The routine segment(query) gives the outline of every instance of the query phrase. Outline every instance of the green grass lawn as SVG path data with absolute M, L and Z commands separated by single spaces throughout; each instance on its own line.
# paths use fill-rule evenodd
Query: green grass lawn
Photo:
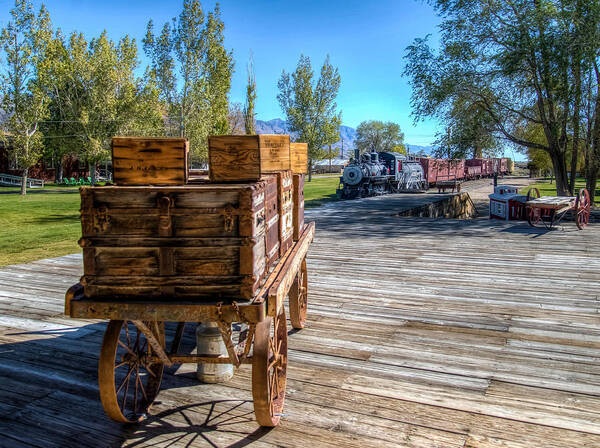
M 77 242 L 81 235 L 81 228 L 79 218 L 80 199 L 77 188 L 56 187 L 57 192 L 49 192 L 55 188 L 47 187 L 42 190 L 38 189 L 29 190 L 25 197 L 18 194 L 1 194 L 16 189 L 0 187 L 0 254 L 0 266 L 27 262 L 38 259 L 63 255 L 78 252 L 80 249 Z
M 546 180 L 533 184 L 526 188 L 524 188 L 522 194 L 526 194 L 530 189 L 536 187 L 539 191 L 541 196 L 557 196 L 556 188 L 556 184 L 554 182 L 550 183 L 550 179 L 548 177 Z M 586 184 L 585 179 L 581 178 L 576 178 L 575 188 L 577 192 L 580 188 L 585 188 Z M 600 205 L 600 184 L 596 190 L 595 195 L 595 199 L 594 203 L 596 206 Z
M 79 252 L 80 248 L 77 243 L 81 235 L 81 228 L 79 218 L 80 199 L 77 187 L 56 186 L 51 184 L 41 189 L 28 189 L 28 193 L 25 197 L 18 194 L 3 194 L 9 192 L 17 192 L 20 188 L 0 187 L 0 249 L 0 266 L 23 263 L 39 259 L 59 256 Z M 339 176 L 332 177 L 313 177 L 312 182 L 305 183 L 305 207 L 312 208 L 336 199 L 335 191 L 339 182 Z
M 337 200 L 336 194 L 336 190 L 339 184 L 339 175 L 334 175 L 333 177 L 319 176 L 313 176 L 312 181 L 310 182 L 306 181 L 304 190 L 305 208 L 314 208 L 323 205 L 324 203 Z

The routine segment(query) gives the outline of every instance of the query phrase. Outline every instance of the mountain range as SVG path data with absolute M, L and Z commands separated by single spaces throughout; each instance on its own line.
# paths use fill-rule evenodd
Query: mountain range
M 352 127 L 341 125 L 340 128 L 340 141 L 331 146 L 338 150 L 338 155 L 346 159 L 348 159 L 352 154 L 355 146 L 356 130 Z M 289 133 L 287 122 L 279 118 L 276 118 L 268 121 L 258 120 L 256 122 L 256 129 L 258 134 L 284 134 Z M 425 146 L 415 145 L 405 142 L 405 145 L 409 146 L 411 153 L 423 153 L 429 155 L 432 153 L 432 146 Z M 343 156 L 341 153 L 343 145 Z

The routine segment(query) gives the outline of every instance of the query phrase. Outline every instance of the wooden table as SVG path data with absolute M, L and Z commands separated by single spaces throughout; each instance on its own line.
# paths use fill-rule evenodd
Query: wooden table
M 283 411 L 286 383 L 287 353 L 287 330 L 284 299 L 289 296 L 290 319 L 294 328 L 304 328 L 307 306 L 307 286 L 306 255 L 314 236 L 315 226 L 312 222 L 305 225 L 301 236 L 279 261 L 253 300 L 219 301 L 144 300 L 91 299 L 84 297 L 82 284 L 73 285 L 67 292 L 65 299 L 65 314 L 75 318 L 110 319 L 102 344 L 98 368 L 100 396 L 105 411 L 111 419 L 125 423 L 139 422 L 144 419 L 159 390 L 164 367 L 182 363 L 217 363 L 232 364 L 237 368 L 243 364 L 252 364 L 252 388 L 255 416 L 261 426 L 277 426 Z M 226 356 L 205 356 L 177 353 L 186 322 L 207 322 L 217 322 L 228 352 Z M 179 322 L 171 348 L 166 348 L 164 325 L 166 321 Z M 243 323 L 247 327 L 241 332 L 236 343 L 232 338 L 232 323 Z

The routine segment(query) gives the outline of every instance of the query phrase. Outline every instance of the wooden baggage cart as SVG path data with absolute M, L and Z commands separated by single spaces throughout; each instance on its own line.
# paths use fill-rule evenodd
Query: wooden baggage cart
M 541 223 L 548 229 L 552 229 L 556 225 L 570 212 L 573 212 L 577 227 L 581 230 L 589 223 L 590 209 L 590 198 L 587 189 L 581 189 L 577 196 L 557 196 L 559 197 L 545 196 L 541 197 L 538 188 L 531 188 L 527 195 L 526 208 L 527 218 L 530 225 L 534 227 Z
M 100 395 L 105 412 L 114 420 L 125 423 L 138 422 L 144 419 L 159 390 L 164 367 L 182 363 L 205 363 L 232 364 L 237 368 L 243 364 L 252 364 L 252 391 L 256 420 L 262 426 L 272 427 L 278 424 L 283 411 L 286 385 L 287 350 L 287 331 L 284 299 L 289 295 L 289 310 L 293 328 L 302 328 L 306 319 L 307 291 L 306 255 L 314 236 L 314 223 L 307 223 L 301 236 L 282 257 L 254 298 L 247 300 L 218 299 L 211 301 L 180 297 L 167 299 L 163 297 L 120 299 L 86 298 L 81 284 L 76 284 L 68 290 L 65 300 L 65 313 L 74 318 L 110 319 L 100 351 L 98 375 Z M 217 322 L 228 352 L 227 356 L 206 356 L 177 353 L 186 322 Z M 166 347 L 164 322 L 178 322 L 176 333 L 170 347 Z M 237 341 L 233 340 L 232 323 L 246 324 L 247 328 L 239 333 Z

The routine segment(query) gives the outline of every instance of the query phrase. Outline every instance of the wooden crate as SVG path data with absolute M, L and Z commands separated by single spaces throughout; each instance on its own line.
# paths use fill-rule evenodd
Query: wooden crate
M 263 181 L 266 182 L 265 203 L 265 227 L 266 246 L 267 268 L 270 268 L 279 258 L 280 249 L 279 230 L 279 213 L 278 186 L 277 175 L 268 175 L 263 177 Z
M 305 174 L 294 174 L 293 177 L 293 238 L 295 242 L 300 239 L 304 226 L 304 192 Z
M 113 182 L 117 185 L 123 186 L 144 185 L 183 185 L 187 182 L 188 174 L 188 141 L 182 138 L 165 138 L 113 137 L 112 142 Z
M 265 225 L 265 182 L 226 185 L 202 184 L 177 187 L 81 187 L 81 200 L 82 245 L 84 257 L 84 275 L 81 280 L 87 297 L 134 298 L 188 298 L 214 300 L 223 297 L 250 299 L 255 295 L 266 272 Z
M 242 136 L 236 135 L 234 136 L 217 136 L 209 137 L 209 173 L 211 182 L 231 182 L 259 180 L 265 173 L 273 173 L 283 170 L 289 170 L 291 166 L 290 157 L 290 148 L 289 135 L 264 135 Z
M 308 148 L 306 143 L 290 143 L 291 163 L 291 169 L 293 173 L 298 174 L 308 174 Z
M 293 187 L 293 179 L 291 170 L 277 172 L 278 186 L 279 218 L 279 230 L 280 256 L 283 256 L 288 249 L 293 245 L 293 203 L 292 199 Z

